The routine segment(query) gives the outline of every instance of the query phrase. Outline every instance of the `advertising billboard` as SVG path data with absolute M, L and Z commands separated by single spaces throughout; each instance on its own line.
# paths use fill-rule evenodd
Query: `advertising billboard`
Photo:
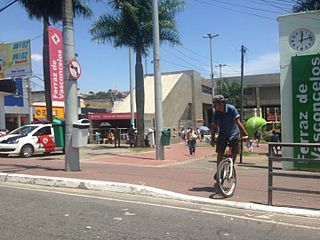
M 24 107 L 23 98 L 23 82 L 22 78 L 31 77 L 32 73 L 31 63 L 31 59 L 30 40 L 24 40 L 5 44 L 0 44 L 0 79 L 14 79 L 17 91 L 15 95 L 11 96 L 7 96 L 4 98 L 5 106 L 17 106 Z
M 296 56 L 292 57 L 292 94 L 293 108 L 292 106 L 293 114 L 293 142 L 298 143 L 320 143 L 320 54 L 313 54 L 315 55 Z M 294 157 L 299 158 L 320 158 L 320 149 L 312 147 L 302 147 L 294 149 Z M 301 168 L 319 168 L 320 164 L 302 163 L 297 162 L 294 167 Z
M 30 40 L 24 40 L 26 41 L 21 41 L 10 43 L 4 44 L 0 44 L 0 80 L 6 78 L 19 78 L 30 77 L 32 73 L 31 65 Z
M 53 101 L 64 102 L 64 68 L 63 49 L 62 32 L 59 30 L 50 26 L 48 27 L 49 43 L 49 53 L 50 71 L 51 93 L 51 100 Z

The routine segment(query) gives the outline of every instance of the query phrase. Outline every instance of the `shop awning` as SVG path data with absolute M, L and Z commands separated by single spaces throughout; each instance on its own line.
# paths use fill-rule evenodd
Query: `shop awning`
M 105 121 L 112 120 L 130 120 L 131 115 L 129 114 L 131 113 L 88 113 L 88 119 L 91 120 L 101 120 Z M 136 119 L 136 113 L 134 113 L 134 119 Z

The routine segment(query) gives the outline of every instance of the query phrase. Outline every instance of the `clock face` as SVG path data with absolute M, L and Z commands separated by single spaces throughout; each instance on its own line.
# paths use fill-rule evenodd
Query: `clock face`
M 289 45 L 290 45 L 292 49 L 299 51 L 303 51 L 307 50 L 312 47 L 315 42 L 315 35 L 309 30 L 304 28 L 300 28 L 292 32 L 292 33 L 289 37 Z

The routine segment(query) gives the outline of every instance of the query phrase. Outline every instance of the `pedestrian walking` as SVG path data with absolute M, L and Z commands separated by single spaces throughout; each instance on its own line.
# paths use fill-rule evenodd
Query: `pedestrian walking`
M 254 135 L 256 142 L 256 146 L 259 147 L 260 142 L 261 138 L 261 134 L 259 130 L 257 130 Z
M 96 144 L 100 144 L 101 133 L 100 132 L 96 132 L 95 135 L 96 140 Z
M 134 129 L 132 124 L 131 124 L 129 129 L 128 130 L 128 134 L 130 147 L 133 147 L 134 145 Z
M 119 148 L 120 146 L 120 129 L 119 131 L 118 127 L 117 125 L 114 131 L 114 146 L 117 147 L 117 144 Z
M 270 142 L 278 142 L 280 141 L 279 136 L 273 129 L 272 134 L 272 135 L 270 139 Z M 273 146 L 273 153 L 277 155 L 279 150 L 278 147 L 279 146 Z
M 189 149 L 189 154 L 191 155 L 195 155 L 196 147 L 196 140 L 199 139 L 199 135 L 198 135 L 196 130 L 194 128 L 190 127 L 188 132 L 187 135 L 187 141 Z
M 253 140 L 250 136 L 247 140 L 247 147 L 249 152 L 253 152 Z

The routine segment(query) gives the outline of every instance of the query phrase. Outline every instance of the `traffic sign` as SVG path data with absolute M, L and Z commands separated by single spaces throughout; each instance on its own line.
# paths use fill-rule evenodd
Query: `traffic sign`
M 71 76 L 74 80 L 76 80 L 80 77 L 81 73 L 81 69 L 80 64 L 77 60 L 73 59 L 69 62 L 68 67 L 68 69 Z

